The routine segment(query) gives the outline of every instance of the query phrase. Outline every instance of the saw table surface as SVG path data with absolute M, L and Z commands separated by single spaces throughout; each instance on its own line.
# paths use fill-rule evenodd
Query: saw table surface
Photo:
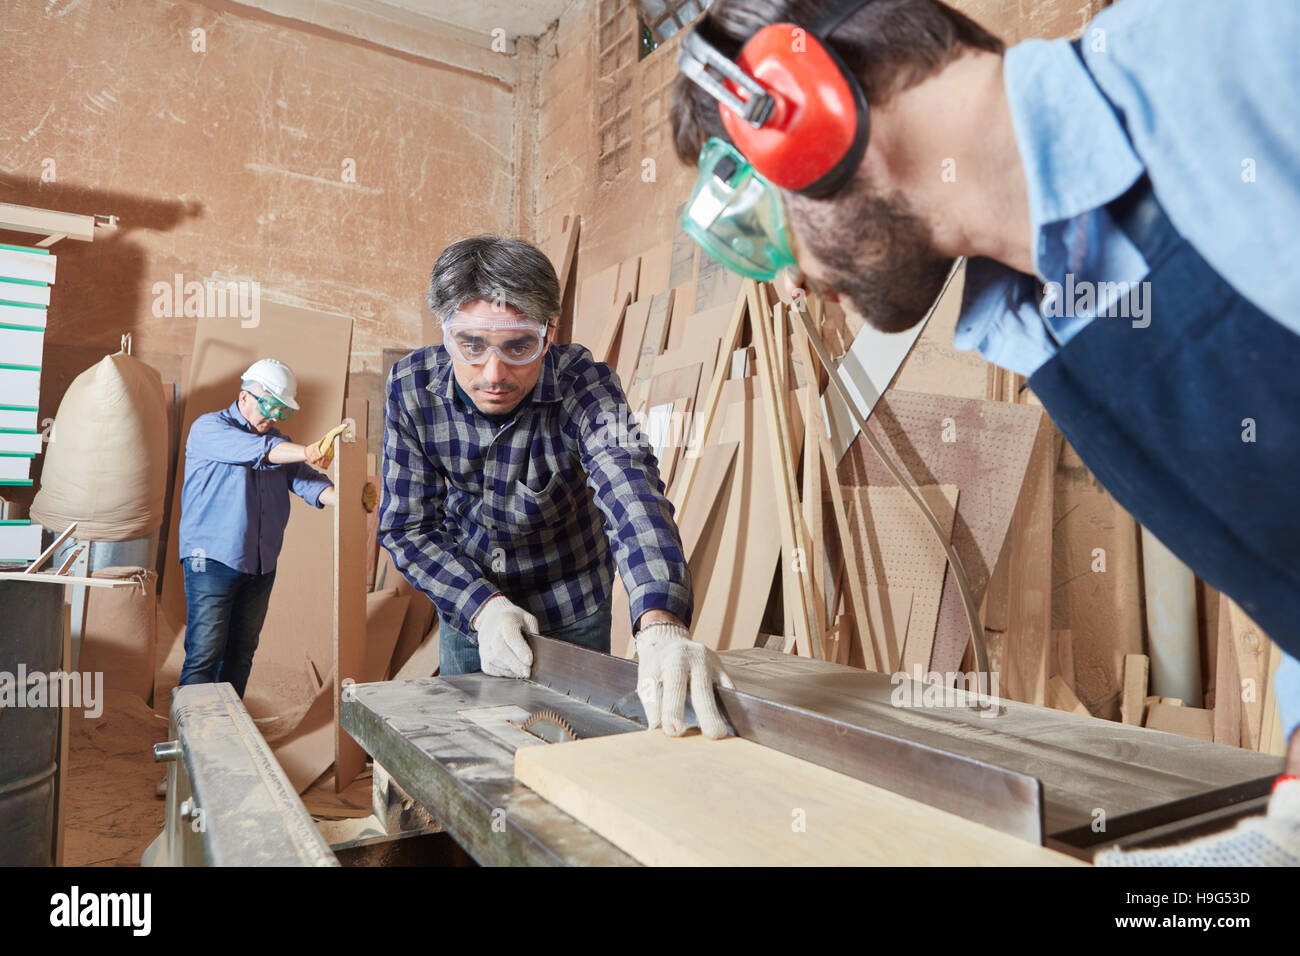
M 890 700 L 896 689 L 889 676 L 756 648 L 721 653 L 738 691 L 902 737 L 936 749 L 958 753 L 1042 780 L 1043 833 L 1051 846 L 1064 835 L 1075 848 L 1095 846 L 1124 835 L 1231 808 L 1261 807 L 1281 758 L 1017 702 L 1002 701 L 995 718 L 967 707 L 899 707 Z M 625 865 L 636 861 L 514 778 L 514 751 L 529 738 L 508 721 L 547 709 L 561 715 L 582 739 L 640 731 L 635 707 L 625 707 L 627 687 L 634 687 L 635 663 L 593 654 L 601 674 L 588 691 L 571 696 L 537 683 L 476 674 L 351 686 L 342 705 L 342 725 L 480 864 Z M 1103 811 L 1109 829 L 1099 834 L 1091 829 L 1097 810 Z M 598 687 L 616 683 L 605 695 Z

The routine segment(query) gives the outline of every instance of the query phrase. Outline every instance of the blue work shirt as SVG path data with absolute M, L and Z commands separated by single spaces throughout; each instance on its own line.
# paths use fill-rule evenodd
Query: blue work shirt
M 976 349 L 989 361 L 1028 377 L 1101 312 L 1111 321 L 1151 322 L 1142 291 L 1121 310 L 1123 283 L 1139 283 L 1149 274 L 1146 261 L 1103 208 L 1146 174 L 1172 224 L 1217 272 L 1247 300 L 1292 331 L 1300 334 L 1300 271 L 1292 262 L 1300 219 L 1300 4 L 1292 0 L 1258 0 L 1245 4 L 1211 0 L 1123 0 L 1094 19 L 1081 36 L 1084 65 L 1067 40 L 1030 40 L 1008 49 L 1004 62 L 1004 81 L 1028 190 L 1036 276 L 1028 276 L 985 257 L 968 261 L 961 314 L 954 339 L 957 349 Z M 1127 132 L 1098 88 L 1124 113 Z
M 180 559 L 199 555 L 251 575 L 274 571 L 289 516 L 290 490 L 318 509 L 320 494 L 333 483 L 305 462 L 274 465 L 267 457 L 273 447 L 289 439 L 273 427 L 260 435 L 249 425 L 235 402 L 225 409 L 199 416 L 191 426 L 187 440 L 179 529 Z

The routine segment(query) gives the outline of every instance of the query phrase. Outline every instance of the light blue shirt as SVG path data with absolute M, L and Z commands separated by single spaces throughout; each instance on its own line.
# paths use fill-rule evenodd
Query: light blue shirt
M 1027 377 L 1099 314 L 1138 325 L 1152 320 L 1140 286 L 1132 301 L 1122 302 L 1123 289 L 1148 277 L 1148 264 L 1103 208 L 1146 174 L 1171 223 L 1227 282 L 1262 311 L 1300 335 L 1300 269 L 1295 260 L 1300 241 L 1300 2 L 1291 0 L 1122 0 L 1095 18 L 1082 35 L 1086 71 L 1067 40 L 1030 40 L 1010 48 L 1004 58 L 1004 80 L 1028 190 L 1036 278 L 982 257 L 968 261 L 962 312 L 953 342 L 958 349 L 976 349 L 988 360 Z M 1100 91 L 1126 116 L 1128 135 Z
M 272 426 L 264 436 L 253 430 L 235 403 L 223 410 L 199 416 L 191 426 L 187 441 L 178 538 L 181 559 L 199 555 L 248 574 L 268 573 L 275 569 L 289 515 L 290 490 L 318 509 L 320 494 L 333 483 L 307 463 L 273 464 L 267 458 L 270 450 L 288 438 Z

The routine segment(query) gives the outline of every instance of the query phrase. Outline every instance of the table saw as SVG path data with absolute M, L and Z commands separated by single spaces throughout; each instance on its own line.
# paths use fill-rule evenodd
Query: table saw
M 1239 817 L 1263 810 L 1281 758 L 1005 699 L 976 706 L 894 706 L 898 678 L 759 648 L 720 653 L 737 689 L 717 691 L 724 714 L 738 736 L 1024 840 L 1088 860 L 1101 848 L 1178 842 L 1231 825 Z M 347 688 L 341 703 L 342 725 L 402 789 L 425 808 L 476 861 L 485 865 L 634 865 L 632 857 L 516 780 L 513 753 L 524 743 L 625 734 L 645 729 L 645 717 L 635 691 L 637 664 L 546 638 L 529 638 L 535 660 L 529 681 L 474 674 L 356 685 Z M 1097 827 L 1097 808 L 1105 808 L 1104 830 Z

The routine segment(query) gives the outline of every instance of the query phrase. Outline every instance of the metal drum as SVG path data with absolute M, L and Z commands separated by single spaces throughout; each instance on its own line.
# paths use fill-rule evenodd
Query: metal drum
M 59 707 L 0 706 L 0 866 L 53 865 L 54 798 L 57 773 Z M 0 580 L 0 679 L 26 702 L 27 687 L 13 687 L 20 673 L 49 675 L 61 668 L 63 587 L 47 584 Z

